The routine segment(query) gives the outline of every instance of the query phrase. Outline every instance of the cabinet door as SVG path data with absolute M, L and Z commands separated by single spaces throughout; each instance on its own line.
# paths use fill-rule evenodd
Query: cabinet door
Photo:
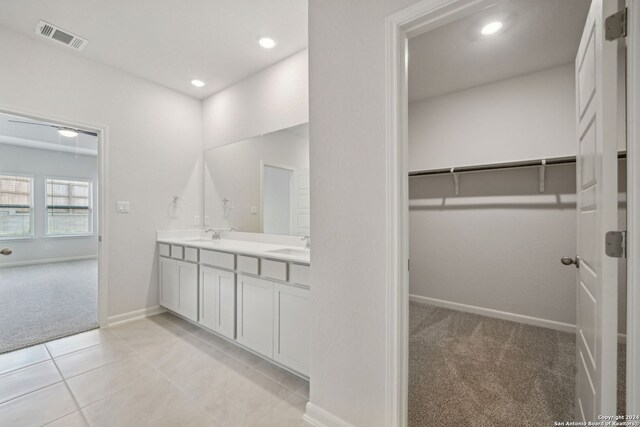
M 282 284 L 276 284 L 275 293 L 274 357 L 275 360 L 302 374 L 308 375 L 309 363 L 309 342 L 310 304 L 310 290 Z
M 215 287 L 217 304 L 216 307 L 216 323 L 214 329 L 217 332 L 231 339 L 235 339 L 236 307 L 236 273 L 218 270 L 216 276 Z
M 160 305 L 176 312 L 179 308 L 179 287 L 177 265 L 177 261 L 169 258 L 161 257 L 159 259 L 159 279 Z
M 216 282 L 218 277 L 217 270 L 209 267 L 200 266 L 200 272 L 199 295 L 200 305 L 199 318 L 198 322 L 209 329 L 214 330 L 216 326 L 216 311 L 217 301 Z
M 196 321 L 198 320 L 198 265 L 181 261 L 177 261 L 178 268 L 179 288 L 179 306 L 178 313 L 191 320 Z
M 274 298 L 273 283 L 262 279 L 242 275 L 238 275 L 238 287 L 237 324 L 238 328 L 237 335 L 237 341 L 259 353 L 271 358 L 273 357 Z

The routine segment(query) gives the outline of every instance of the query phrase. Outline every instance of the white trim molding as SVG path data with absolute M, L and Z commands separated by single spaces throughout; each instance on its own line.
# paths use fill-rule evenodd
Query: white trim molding
M 387 347 L 386 390 L 387 401 L 385 426 L 407 426 L 408 388 L 408 307 L 409 295 L 408 272 L 408 126 L 407 61 L 407 42 L 409 38 L 446 24 L 468 14 L 500 2 L 497 0 L 422 0 L 388 17 L 385 24 L 386 30 L 386 204 L 387 211 L 386 230 L 386 285 L 387 289 L 386 318 L 386 343 Z
M 551 320 L 524 315 L 481 307 L 464 304 L 417 295 L 411 294 L 409 297 L 410 301 L 429 304 L 430 305 L 466 312 L 509 321 L 552 329 L 570 333 L 576 333 L 575 325 Z
M 156 306 L 150 307 L 137 310 L 108 317 L 108 325 L 104 325 L 110 327 L 140 319 L 153 316 L 167 311 L 166 309 L 158 305 Z
M 109 126 L 105 125 L 76 121 L 37 112 L 27 111 L 0 104 L 0 113 L 19 116 L 30 119 L 51 122 L 70 127 L 90 130 L 98 133 L 98 148 L 97 152 L 98 170 L 98 181 L 97 186 L 98 194 L 96 206 L 98 217 L 98 322 L 101 327 L 108 325 L 108 228 L 109 219 L 107 207 L 109 206 L 108 143 Z
M 500 2 L 496 0 L 422 0 L 388 17 L 386 21 L 386 78 L 387 166 L 386 170 L 387 208 L 386 240 L 387 256 L 387 308 L 386 312 L 387 332 L 387 411 L 386 425 L 390 427 L 407 425 L 408 378 L 407 374 L 408 356 L 408 301 L 409 297 L 408 274 L 408 239 L 407 154 L 408 148 L 407 125 L 408 118 L 407 71 L 407 43 L 408 39 Z M 636 2 L 627 0 L 628 11 L 627 59 L 627 116 L 628 214 L 628 304 L 627 337 L 619 336 L 619 340 L 627 340 L 627 414 L 640 414 L 640 196 L 640 98 L 640 6 Z
M 309 424 L 318 427 L 354 427 L 353 425 L 318 406 L 308 402 L 306 405 L 306 412 L 302 418 Z
M 95 259 L 98 257 L 95 255 L 89 255 L 87 256 L 81 256 L 61 258 L 54 258 L 35 260 L 20 261 L 0 264 L 0 268 L 20 266 L 36 265 L 54 263 L 67 262 L 84 260 Z
M 627 52 L 627 191 L 628 198 L 627 205 L 627 327 L 626 410 L 627 414 L 640 414 L 640 2 L 627 0 L 628 12 L 628 32 L 626 40 Z

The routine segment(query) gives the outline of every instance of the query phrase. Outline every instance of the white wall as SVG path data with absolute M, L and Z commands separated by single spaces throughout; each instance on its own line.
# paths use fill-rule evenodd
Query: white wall
M 460 195 L 455 197 L 452 175 L 444 175 L 410 178 L 410 208 L 409 225 L 411 266 L 410 277 L 410 294 L 486 309 L 489 309 L 571 325 L 575 325 L 575 268 L 569 268 L 559 263 L 562 256 L 576 256 L 575 166 L 549 166 L 546 171 L 546 193 L 538 193 L 538 168 L 460 174 Z
M 34 181 L 33 203 L 34 207 L 34 238 L 24 239 L 13 239 L 0 241 L 3 247 L 9 247 L 14 251 L 10 257 L 0 257 L 0 265 L 23 263 L 53 259 L 59 259 L 97 256 L 96 222 L 97 216 L 96 208 L 97 159 L 93 156 L 75 155 L 70 153 L 36 149 L 3 144 L 0 143 L 0 173 L 5 174 L 15 173 L 31 175 Z M 45 179 L 50 177 L 61 178 L 76 178 L 84 180 L 91 180 L 93 184 L 93 234 L 88 236 L 47 237 L 45 233 L 46 213 L 46 201 Z
M 304 50 L 271 66 L 260 72 L 208 98 L 203 101 L 203 143 L 205 149 L 219 146 L 308 122 L 309 113 L 308 94 L 308 78 L 309 72 L 308 51 Z
M 411 153 L 408 166 L 411 171 L 546 158 L 575 156 L 575 106 L 574 64 L 570 63 L 561 66 L 492 83 L 409 104 L 409 137 Z
M 310 159 L 312 216 L 311 227 L 313 234 L 311 271 L 313 308 L 311 356 L 311 404 L 324 410 L 356 426 L 372 427 L 385 425 L 387 352 L 386 321 L 386 184 L 386 142 L 385 17 L 411 4 L 414 0 L 309 0 L 310 103 Z
M 155 233 L 157 229 L 192 227 L 193 215 L 202 215 L 202 150 L 201 103 L 184 95 L 83 58 L 80 54 L 33 40 L 4 29 L 0 29 L 0 56 L 4 65 L 0 68 L 0 104 L 3 108 L 20 110 L 68 120 L 108 125 L 109 181 L 109 202 L 108 211 L 110 231 L 106 237 L 109 247 L 109 316 L 158 305 L 157 266 L 155 250 Z M 187 202 L 178 220 L 169 220 L 167 206 L 175 193 Z M 115 214 L 115 200 L 131 200 L 131 214 Z
M 575 166 L 547 167 L 546 193 L 538 193 L 538 168 L 461 174 L 460 197 L 454 195 L 452 175 L 410 178 L 410 254 L 412 261 L 410 276 L 410 294 L 418 296 L 570 325 L 575 325 L 575 271 L 560 264 L 559 257 L 576 254 Z M 409 149 L 410 171 L 575 155 L 575 90 L 573 63 L 409 104 Z

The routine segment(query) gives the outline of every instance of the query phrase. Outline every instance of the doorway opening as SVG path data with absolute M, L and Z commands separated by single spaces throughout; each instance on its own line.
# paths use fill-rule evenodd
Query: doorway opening
M 546 1 L 460 1 L 443 4 L 425 0 L 388 19 L 390 183 L 389 241 L 401 244 L 389 252 L 390 311 L 399 315 L 389 322 L 391 340 L 399 351 L 390 353 L 389 383 L 407 386 L 390 401 L 390 414 L 399 416 L 398 425 L 510 424 L 514 418 L 535 426 L 566 420 L 594 420 L 600 414 L 625 414 L 626 263 L 605 256 L 605 230 L 626 230 L 626 185 L 625 40 L 605 42 L 603 19 L 617 11 L 616 5 L 596 0 L 559 2 Z M 597 188 L 600 193 L 595 200 L 588 198 Z M 410 272 L 402 269 L 410 258 Z M 590 126 L 597 122 L 600 132 Z
M 100 193 L 99 169 L 100 135 L 98 131 L 7 113 L 0 113 L 0 246 L 2 250 L 0 257 L 0 354 L 99 327 L 99 294 L 98 239 L 101 219 L 99 199 Z

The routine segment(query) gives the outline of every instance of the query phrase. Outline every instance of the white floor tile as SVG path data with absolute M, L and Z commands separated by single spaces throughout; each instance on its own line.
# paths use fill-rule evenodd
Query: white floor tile
M 37 345 L 34 346 L 0 355 L 0 374 L 25 367 L 30 365 L 48 360 L 50 360 L 50 356 L 44 345 Z
M 79 411 L 78 411 L 71 414 L 54 421 L 44 426 L 48 427 L 90 427 L 86 420 L 83 414 Z
M 118 361 L 87 372 L 67 380 L 67 383 L 78 403 L 80 407 L 84 407 L 112 395 L 129 387 L 142 383 L 148 383 L 153 379 L 158 378 L 160 374 L 150 366 L 141 358 L 135 354 L 131 354 L 126 357 Z
M 0 376 L 0 403 L 10 400 L 56 383 L 63 380 L 52 360 L 46 361 L 4 374 Z
M 120 338 L 108 329 L 95 329 L 86 332 L 59 339 L 46 343 L 46 346 L 53 358 L 57 357 L 76 351 L 83 349 L 111 340 L 117 340 Z
M 74 412 L 78 409 L 72 396 L 64 383 L 59 383 L 12 400 L 11 400 L 0 405 L 0 425 L 5 426 L 39 426 L 58 419 L 66 415 Z
M 120 341 L 107 341 L 100 344 L 59 357 L 55 359 L 59 369 L 65 379 L 69 378 L 100 367 L 124 358 L 134 350 L 131 347 Z

